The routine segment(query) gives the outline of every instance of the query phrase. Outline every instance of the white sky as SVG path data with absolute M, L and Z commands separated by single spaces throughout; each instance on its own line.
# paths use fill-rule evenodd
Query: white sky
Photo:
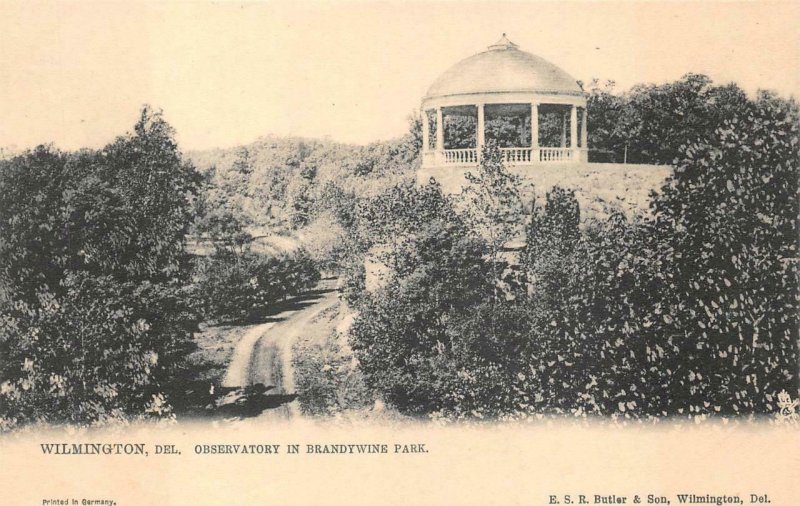
M 162 108 L 184 150 L 244 144 L 266 134 L 311 136 L 362 143 L 401 135 L 407 128 L 406 119 L 434 79 L 454 63 L 484 49 L 504 32 L 523 49 L 554 62 L 578 79 L 615 79 L 622 90 L 636 83 L 673 80 L 690 71 L 708 74 L 718 83 L 735 81 L 750 92 L 762 87 L 798 97 L 800 81 L 800 2 L 696 3 L 662 2 L 527 2 L 523 3 L 257 2 L 243 3 L 175 2 L 164 4 L 135 2 L 21 3 L 0 0 L 0 145 L 20 149 L 51 141 L 61 148 L 98 147 L 131 128 L 143 103 Z

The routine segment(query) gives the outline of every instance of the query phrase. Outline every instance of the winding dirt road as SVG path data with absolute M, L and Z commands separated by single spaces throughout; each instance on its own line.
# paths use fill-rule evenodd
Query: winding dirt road
M 305 328 L 323 312 L 339 303 L 335 287 L 337 279 L 325 279 L 313 290 L 288 302 L 284 310 L 269 317 L 269 321 L 252 328 L 241 339 L 235 349 L 221 386 L 226 387 L 245 387 L 261 384 L 269 388 L 267 395 L 276 399 L 289 398 L 295 394 L 292 364 L 292 346 L 303 333 Z M 283 401 L 275 408 L 266 410 L 259 416 L 286 418 L 299 414 L 299 410 L 296 401 L 287 402 Z

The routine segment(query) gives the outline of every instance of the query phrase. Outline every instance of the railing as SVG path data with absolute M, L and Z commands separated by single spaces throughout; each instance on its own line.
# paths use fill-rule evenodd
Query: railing
M 575 150 L 571 148 L 556 148 L 547 147 L 539 149 L 539 161 L 544 162 L 566 162 L 575 160 Z
M 555 147 L 542 147 L 537 149 L 525 147 L 515 148 L 500 148 L 503 159 L 508 165 L 526 164 L 543 162 L 548 163 L 557 162 L 581 161 L 583 149 L 578 149 Z M 423 166 L 432 166 L 437 164 L 446 165 L 473 165 L 478 163 L 478 149 L 447 149 L 439 152 L 427 151 L 423 153 Z
M 477 163 L 478 159 L 477 153 L 477 149 L 448 149 L 443 152 L 444 156 L 443 158 L 444 164 L 472 164 Z
M 509 164 L 524 163 L 530 163 L 532 159 L 532 153 L 534 150 L 530 148 L 500 148 L 503 160 Z

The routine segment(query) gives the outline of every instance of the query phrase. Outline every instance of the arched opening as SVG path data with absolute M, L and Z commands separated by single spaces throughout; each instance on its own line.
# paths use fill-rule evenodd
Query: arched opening
M 531 147 L 531 109 L 530 104 L 486 104 L 485 109 L 485 136 L 486 142 L 493 142 L 500 148 L 508 148 Z

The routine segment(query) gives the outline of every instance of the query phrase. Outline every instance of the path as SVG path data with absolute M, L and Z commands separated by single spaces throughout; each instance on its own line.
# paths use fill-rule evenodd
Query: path
M 336 279 L 325 279 L 312 291 L 288 302 L 284 310 L 270 317 L 268 322 L 255 326 L 241 338 L 235 349 L 221 386 L 226 387 L 245 387 L 261 384 L 270 388 L 266 393 L 268 397 L 279 399 L 277 408 L 266 410 L 262 416 L 287 418 L 298 413 L 297 402 L 285 402 L 295 393 L 292 363 L 292 346 L 308 325 L 323 312 L 338 303 L 337 291 L 335 289 Z

